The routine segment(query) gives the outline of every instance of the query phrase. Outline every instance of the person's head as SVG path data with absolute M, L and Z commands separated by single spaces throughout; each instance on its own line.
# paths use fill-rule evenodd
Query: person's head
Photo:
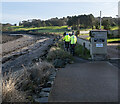
M 73 36 L 75 34 L 73 30 L 72 33 Z
M 67 32 L 66 35 L 69 35 Z

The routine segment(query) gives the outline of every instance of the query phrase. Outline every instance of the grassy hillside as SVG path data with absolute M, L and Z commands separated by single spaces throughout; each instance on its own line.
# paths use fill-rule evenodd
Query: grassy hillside
M 30 31 L 35 30 L 37 30 L 39 32 L 62 32 L 67 31 L 67 26 L 51 26 L 43 27 L 39 27 L 29 28 L 21 26 L 12 26 L 11 29 L 12 27 L 13 31 L 27 30 L 32 30 Z
M 10 26 L 12 27 L 8 27 L 12 29 L 12 31 L 17 31 L 26 30 L 24 31 L 28 30 L 32 30 L 30 31 L 34 30 L 40 32 L 51 32 L 54 33 L 52 32 L 58 33 L 62 33 L 66 31 L 69 32 L 68 28 L 67 30 L 68 26 L 53 26 L 39 27 L 29 27 L 29 28 L 21 26 Z M 80 31 L 85 31 L 92 30 L 92 28 L 89 28 L 85 29 L 80 29 Z M 111 27 L 111 30 L 117 30 L 118 28 L 118 26 L 113 26 L 115 27 Z M 102 25 L 102 30 L 104 28 Z

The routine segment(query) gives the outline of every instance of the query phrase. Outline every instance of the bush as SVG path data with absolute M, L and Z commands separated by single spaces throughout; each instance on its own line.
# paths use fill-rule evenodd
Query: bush
M 71 55 L 67 52 L 63 50 L 60 48 L 56 47 L 52 47 L 49 52 L 47 56 L 47 60 L 50 61 L 52 61 L 56 59 L 60 59 L 64 60 L 65 59 L 69 59 L 73 60 L 72 55 Z
M 77 44 L 76 43 L 75 52 L 76 55 L 86 59 L 90 58 L 90 51 L 89 50 L 85 48 L 84 50 L 83 47 L 84 46 Z
M 42 63 L 37 63 L 37 64 L 30 68 L 31 69 L 27 71 L 29 71 L 31 76 L 31 80 L 35 81 L 37 84 L 44 84 L 44 83 L 48 78 L 51 73 L 53 68 L 54 68 L 53 65 L 47 62 L 40 62 Z

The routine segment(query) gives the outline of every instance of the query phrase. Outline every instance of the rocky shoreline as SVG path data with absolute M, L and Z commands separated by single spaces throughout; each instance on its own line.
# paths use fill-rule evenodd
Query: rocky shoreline
M 33 44 L 29 44 L 27 47 L 26 45 L 19 49 L 16 49 L 10 52 L 9 52 L 3 56 L 2 61 L 2 71 L 3 75 L 7 73 L 9 73 L 9 71 L 11 71 L 13 75 L 13 77 L 16 72 L 18 77 L 21 76 L 23 72 L 24 74 L 24 68 L 28 68 L 27 69 L 31 68 L 35 65 L 39 64 L 44 61 L 49 50 L 51 46 L 55 43 L 56 39 L 55 39 L 56 37 L 49 38 L 47 37 L 40 37 L 42 38 L 38 38 Z M 30 96 L 30 100 L 31 98 L 33 102 L 46 102 L 48 101 L 48 97 L 52 86 L 56 76 L 57 71 L 58 70 L 54 68 L 49 70 L 45 70 L 48 71 L 50 71 L 50 75 L 45 79 L 45 83 L 42 85 L 39 83 L 38 83 L 36 88 L 31 89 L 31 88 L 27 90 L 35 90 L 35 93 L 30 93 L 29 98 Z M 29 86 L 29 83 L 31 87 L 36 86 L 36 84 L 31 84 L 33 79 L 29 82 L 27 82 L 28 84 L 25 83 L 22 85 Z M 29 74 L 27 75 L 31 74 L 29 72 L 29 70 L 27 70 Z M 39 80 L 39 77 L 36 79 Z M 11 43 L 13 42 L 11 41 L 10 41 Z M 37 81 L 33 82 L 36 83 L 36 82 Z M 24 86 L 23 90 L 25 88 Z M 7 44 L 6 42 L 5 44 Z M 45 73 L 47 73 L 46 71 Z

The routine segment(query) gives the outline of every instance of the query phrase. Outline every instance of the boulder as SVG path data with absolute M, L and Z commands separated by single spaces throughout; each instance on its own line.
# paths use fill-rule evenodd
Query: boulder
M 53 81 L 48 81 L 45 85 L 45 87 L 51 87 L 53 85 Z
M 49 95 L 49 93 L 47 92 L 41 91 L 43 92 L 40 92 L 39 96 L 42 97 L 48 97 Z
M 50 92 L 51 88 L 49 87 L 47 88 L 43 88 L 42 91 L 45 92 Z

